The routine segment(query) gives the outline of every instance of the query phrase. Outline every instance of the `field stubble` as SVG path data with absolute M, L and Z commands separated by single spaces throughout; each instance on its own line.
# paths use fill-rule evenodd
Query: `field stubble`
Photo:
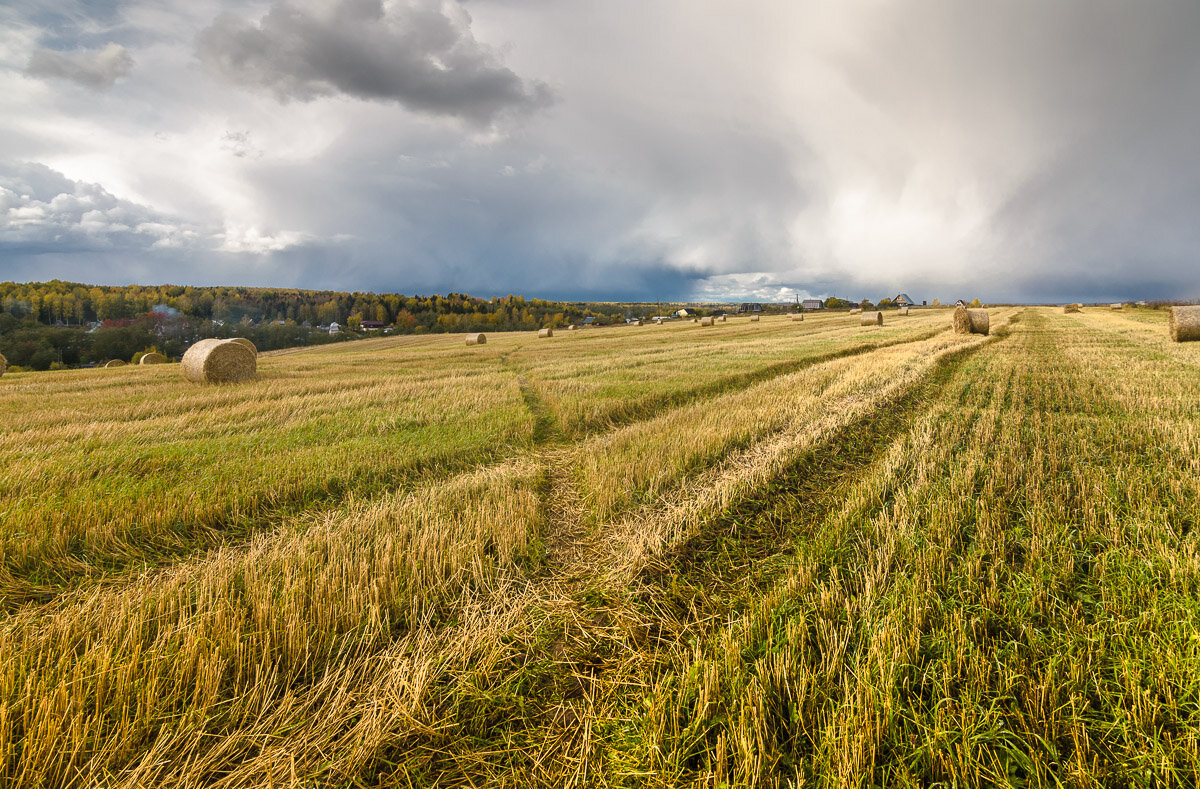
M 1159 349 L 1140 311 L 1072 317 L 1028 309 L 991 339 L 932 333 L 947 312 L 864 331 L 825 315 L 785 334 L 774 321 L 688 333 L 688 325 L 573 333 L 559 346 L 501 334 L 469 352 L 439 338 L 264 358 L 266 385 L 312 386 L 312 372 L 364 379 L 357 395 L 340 401 L 343 433 L 360 436 L 364 424 L 345 415 L 360 403 L 386 411 L 390 399 L 366 397 L 392 349 L 416 359 L 398 378 L 431 392 L 453 374 L 496 399 L 485 429 L 470 433 L 484 468 L 392 475 L 291 515 L 268 514 L 246 540 L 111 584 L 86 583 L 42 605 L 21 605 L 0 625 L 0 778 L 19 785 L 236 786 L 395 782 L 404 785 L 783 785 L 799 779 L 820 785 L 1055 783 L 1104 786 L 1150 775 L 1176 785 L 1195 775 L 1200 717 L 1197 618 L 1195 359 Z M 164 389 L 161 413 L 146 401 L 144 422 L 162 418 L 191 396 L 237 401 L 237 390 L 189 391 Z M 204 420 L 216 439 L 235 425 L 215 409 Z M 119 424 L 130 395 L 116 389 L 105 395 Z M 98 450 L 127 439 L 115 425 L 96 437 Z M 65 475 L 91 465 L 63 445 Z M 260 435 L 297 406 L 271 413 L 267 397 Z M 232 454 L 201 459 L 218 467 L 253 456 Z M 677 332 L 681 356 L 672 357 L 662 338 Z M 994 327 L 1017 311 L 992 311 Z

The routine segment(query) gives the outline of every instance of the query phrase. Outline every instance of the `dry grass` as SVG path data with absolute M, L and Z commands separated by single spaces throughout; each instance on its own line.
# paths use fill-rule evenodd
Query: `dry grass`
M 881 328 L 871 345 L 842 317 L 733 323 L 712 335 L 680 323 L 649 332 L 583 331 L 543 345 L 527 334 L 497 334 L 486 348 L 465 350 L 459 337 L 386 339 L 262 358 L 262 393 L 196 390 L 161 369 L 24 375 L 4 380 L 7 453 L 31 443 L 76 476 L 192 423 L 200 405 L 211 413 L 195 447 L 221 447 L 226 432 L 282 447 L 290 423 L 315 447 L 360 439 L 359 470 L 394 454 L 388 434 L 412 432 L 411 451 L 455 440 L 482 463 L 469 469 L 430 465 L 347 484 L 350 494 L 267 514 L 249 536 L 157 568 L 112 574 L 89 553 L 88 581 L 44 603 L 19 605 L 0 624 L 0 783 L 37 786 L 664 786 L 1193 785 L 1200 768 L 1200 547 L 1199 346 L 1169 341 L 1163 312 L 1097 310 L 1072 318 L 1042 310 L 994 310 L 991 337 L 950 333 L 940 311 Z M 255 455 L 181 452 L 191 474 L 163 482 L 168 501 L 197 495 L 195 473 L 253 468 L 276 477 Z M 570 405 L 573 380 L 596 386 L 615 421 L 589 421 Z M 57 472 L 48 460 L 24 478 L 4 463 L 5 508 L 16 508 L 24 485 Z M 111 562 L 138 550 L 163 558 L 149 530 L 112 543 Z M 57 560 L 5 523 L 7 546 L 25 546 L 30 567 Z M 40 432 L 58 430 L 62 444 L 35 444 Z M 377 430 L 395 412 L 415 420 Z M 441 418 L 445 433 L 422 432 Z

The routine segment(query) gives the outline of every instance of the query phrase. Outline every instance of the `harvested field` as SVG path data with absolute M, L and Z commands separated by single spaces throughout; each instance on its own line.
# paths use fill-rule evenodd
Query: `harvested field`
M 609 326 L 538 341 L 533 332 L 490 332 L 485 346 L 465 347 L 462 335 L 389 337 L 259 356 L 257 379 L 234 386 L 195 386 L 169 368 L 6 374 L 0 381 L 0 784 L 18 786 L 671 786 L 1193 786 L 1199 769 L 1200 451 L 1200 343 L 1173 343 L 1166 311 L 1131 307 L 1066 315 L 1057 308 L 991 308 L 988 334 L 955 332 L 946 310 L 920 310 L 867 331 L 843 313 L 764 317 L 703 331 L 687 320 L 636 333 Z

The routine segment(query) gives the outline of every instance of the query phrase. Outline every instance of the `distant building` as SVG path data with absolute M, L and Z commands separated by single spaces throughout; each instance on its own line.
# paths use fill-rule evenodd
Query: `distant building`
M 761 313 L 763 310 L 761 303 L 742 303 L 737 310 L 737 314 L 742 314 Z
M 689 317 L 690 314 L 687 309 L 680 309 L 675 313 L 677 317 L 684 318 Z
M 339 325 L 335 322 L 331 322 L 328 330 L 329 334 L 334 334 L 341 333 L 341 329 Z
M 597 319 L 593 316 L 583 318 L 582 325 L 589 326 L 595 325 Z
M 380 330 L 384 328 L 386 324 L 382 321 L 372 320 L 362 320 L 359 324 L 360 328 L 364 330 Z
M 904 307 L 915 306 L 916 303 L 905 293 L 901 293 L 892 299 L 894 305 L 898 307 Z
M 805 310 L 820 310 L 824 308 L 824 304 L 823 300 L 817 299 L 806 299 L 801 302 L 801 307 Z

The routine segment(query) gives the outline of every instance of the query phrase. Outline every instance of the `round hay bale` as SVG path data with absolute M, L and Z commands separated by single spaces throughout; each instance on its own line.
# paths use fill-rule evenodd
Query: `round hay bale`
M 538 338 L 549 338 L 553 336 L 553 332 L 552 328 L 547 327 L 539 330 L 537 334 Z
M 990 320 L 988 310 L 980 309 L 969 309 L 960 306 L 955 308 L 953 319 L 953 328 L 956 333 L 965 334 L 975 333 L 985 335 L 989 335 Z
M 7 368 L 7 361 L 5 357 L 0 353 L 0 376 L 4 376 L 3 375 Z
M 752 315 L 750 318 L 750 322 L 759 322 L 760 318 L 760 316 L 756 315 Z
M 1082 304 L 1068 304 L 1063 306 L 1063 310 L 1065 314 L 1076 313 L 1081 313 Z
M 486 344 L 486 335 L 482 333 L 475 333 L 466 335 L 466 345 L 470 346 Z
M 719 318 L 719 321 L 722 322 L 726 322 L 726 317 L 725 315 L 721 315 Z
M 700 321 L 700 326 L 714 326 L 714 319 L 711 317 L 703 317 Z
M 639 319 L 630 322 L 629 325 L 634 326 L 642 326 L 643 322 Z
M 243 344 L 230 340 L 211 338 L 198 341 L 187 350 L 181 359 L 181 368 L 185 378 L 195 383 L 235 383 L 253 379 L 256 374 L 256 355 Z
M 169 361 L 165 355 L 155 352 L 150 352 L 143 355 L 139 361 L 139 365 L 146 365 L 163 364 Z
M 908 307 L 903 307 L 898 310 L 898 314 L 901 316 L 908 316 L 910 308 Z
M 126 362 L 122 360 L 118 359 L 113 359 L 105 363 L 104 368 L 115 368 L 125 366 Z
M 803 321 L 805 316 L 801 313 L 789 313 L 788 318 L 793 321 Z
M 872 311 L 870 312 L 863 312 L 860 319 L 860 325 L 865 326 L 883 326 L 883 316 L 881 311 Z
M 570 324 L 567 328 L 568 331 L 573 331 L 577 330 L 577 326 L 574 324 Z
M 1124 310 L 1124 303 L 1112 303 L 1109 307 L 1113 310 Z
M 238 343 L 249 349 L 257 356 L 258 352 L 256 347 L 249 339 L 238 337 L 230 338 L 230 342 Z
M 1191 306 L 1177 306 L 1171 307 L 1169 319 L 1169 330 L 1172 341 L 1178 342 L 1200 341 L 1200 304 Z
M 862 314 L 863 312 L 864 311 L 860 308 L 854 308 L 850 310 L 850 315 Z

